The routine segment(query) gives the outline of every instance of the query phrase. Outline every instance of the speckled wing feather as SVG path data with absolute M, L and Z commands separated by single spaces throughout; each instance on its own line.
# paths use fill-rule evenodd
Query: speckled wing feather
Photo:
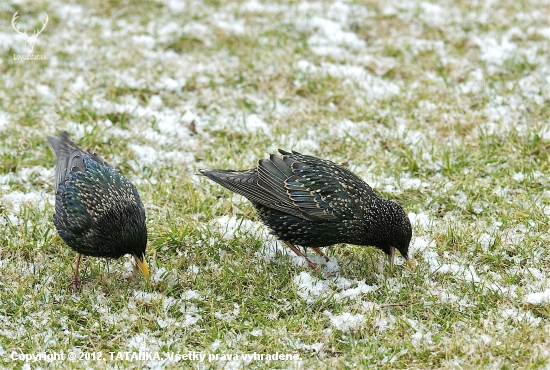
M 104 159 L 99 155 L 97 153 L 93 152 L 89 149 L 87 151 L 88 156 L 93 160 L 102 166 L 108 167 L 112 169 L 116 169 L 111 165 Z
M 301 211 L 312 218 L 316 218 L 324 220 L 347 219 L 354 218 L 352 206 L 353 201 L 337 179 L 317 169 L 299 163 L 294 165 L 293 168 L 295 175 L 287 179 L 285 183 L 289 198 Z
M 279 201 L 294 211 L 290 214 L 296 215 L 302 218 L 312 220 L 328 220 L 333 218 L 333 215 L 328 214 L 325 209 L 321 208 L 319 203 L 315 203 L 316 194 L 312 194 L 305 178 L 297 178 L 303 175 L 296 175 L 295 168 L 300 168 L 304 165 L 289 157 L 283 158 L 272 154 L 269 159 L 263 159 L 258 161 L 258 186 L 267 192 L 276 196 Z M 263 204 L 276 209 L 270 204 Z
M 56 192 L 55 212 L 53 217 L 54 222 L 62 237 L 70 237 L 84 233 L 91 228 L 93 224 L 93 220 L 85 205 L 78 189 L 74 181 L 64 181 L 59 186 Z
M 362 215 L 357 204 L 356 193 L 366 190 L 372 192 L 369 186 L 350 172 L 332 162 L 309 156 L 305 156 L 295 152 L 290 153 L 282 150 L 278 150 L 283 155 L 281 159 L 289 168 L 293 175 L 288 177 L 284 182 L 284 186 L 289 198 L 302 212 L 309 219 L 322 221 L 362 219 Z M 357 182 L 365 186 L 360 190 L 356 189 Z
M 326 172 L 339 177 L 344 182 L 346 186 L 356 187 L 356 184 L 361 184 L 362 191 L 366 189 L 369 195 L 376 195 L 370 186 L 351 171 L 333 162 L 315 157 L 314 156 L 304 155 L 295 151 L 289 152 L 279 149 L 279 153 L 283 155 L 283 159 L 287 158 L 291 158 L 296 161 L 306 164 L 311 167 L 317 167 L 321 168 Z

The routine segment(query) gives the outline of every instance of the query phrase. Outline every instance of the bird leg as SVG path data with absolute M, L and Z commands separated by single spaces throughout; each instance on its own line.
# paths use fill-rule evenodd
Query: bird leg
M 81 288 L 81 282 L 78 278 L 79 268 L 80 261 L 82 256 L 79 252 L 78 256 L 75 271 L 73 278 L 73 279 L 70 285 L 70 289 L 71 291 L 80 290 Z
M 301 252 L 297 249 L 294 245 L 287 241 L 284 241 L 285 244 L 294 251 L 295 254 L 299 256 L 304 258 L 310 268 L 316 270 L 320 267 L 318 265 L 312 262 Z
M 313 251 L 325 258 L 326 262 L 329 262 L 329 257 L 322 251 L 317 247 L 310 247 Z
M 394 266 L 394 262 L 396 253 L 396 249 L 394 247 L 390 247 L 390 255 L 388 256 L 389 260 L 389 267 L 390 271 L 393 271 Z

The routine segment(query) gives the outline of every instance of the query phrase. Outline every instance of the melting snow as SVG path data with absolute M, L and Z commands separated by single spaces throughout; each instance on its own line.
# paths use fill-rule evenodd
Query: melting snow
M 408 214 L 408 216 L 412 225 L 418 225 L 423 227 L 426 228 L 431 226 L 432 222 L 429 215 L 426 213 L 421 213 L 417 214 L 412 212 Z
M 475 271 L 474 267 L 470 265 L 469 266 L 465 266 L 455 263 L 449 264 L 443 264 L 438 267 L 432 268 L 432 272 L 445 273 L 450 273 L 453 277 L 470 282 L 477 282 L 481 281 L 479 277 Z
M 324 293 L 327 288 L 326 282 L 313 277 L 307 272 L 299 272 L 301 273 L 293 278 L 294 282 L 298 287 L 298 295 L 309 303 L 313 303 Z
M 356 331 L 360 330 L 365 326 L 366 320 L 365 316 L 361 314 L 353 314 L 345 312 L 339 315 L 333 315 L 330 311 L 325 311 L 324 314 L 328 316 L 330 320 L 331 325 L 337 329 L 344 332 Z
M 550 301 L 550 289 L 548 289 L 543 292 L 539 292 L 528 294 L 524 299 L 525 302 L 533 304 L 548 304 Z
M 157 269 L 155 273 L 151 277 L 151 281 L 157 283 L 161 281 L 165 278 L 167 274 L 167 270 L 163 267 L 162 267 L 158 269 Z
M 49 55 L 48 68 L 41 70 L 32 61 L 16 67 L 25 74 L 6 74 L 1 94 L 0 131 L 8 138 L 0 153 L 17 158 L 17 171 L 0 173 L 0 225 L 3 231 L 15 233 L 14 243 L 27 243 L 24 233 L 34 232 L 32 222 L 23 219 L 25 208 L 48 210 L 47 231 L 51 232 L 53 165 L 40 162 L 38 143 L 22 154 L 28 139 L 66 128 L 77 141 L 88 135 L 105 143 L 122 140 L 129 150 L 129 163 L 138 175 L 147 166 L 146 178 L 138 178 L 135 184 L 153 184 L 170 179 L 173 173 L 193 173 L 196 162 L 216 157 L 217 131 L 270 138 L 270 150 L 286 144 L 306 153 L 322 153 L 328 143 L 341 146 L 353 158 L 353 141 L 365 143 L 363 157 L 384 155 L 390 166 L 403 164 L 403 155 L 393 149 L 406 146 L 425 171 L 390 176 L 377 169 L 378 161 L 351 164 L 364 176 L 395 195 L 414 188 L 427 196 L 408 214 L 415 230 L 409 252 L 425 262 L 422 273 L 437 274 L 418 288 L 428 293 L 422 304 L 448 304 L 463 309 L 478 304 L 475 296 L 453 281 L 473 282 L 485 292 L 498 293 L 503 300 L 488 308 L 490 329 L 501 333 L 520 328 L 526 323 L 541 330 L 548 330 L 547 322 L 529 311 L 550 303 L 550 293 L 544 243 L 548 236 L 543 221 L 535 219 L 520 225 L 502 225 L 495 204 L 475 199 L 487 195 L 509 204 L 523 198 L 532 181 L 541 188 L 538 211 L 550 216 L 548 182 L 545 172 L 514 166 L 514 161 L 488 164 L 473 188 L 446 173 L 440 146 L 448 146 L 451 160 L 457 145 L 477 150 L 480 136 L 506 140 L 507 134 L 549 142 L 548 121 L 535 115 L 550 98 L 547 44 L 550 37 L 543 6 L 533 2 L 507 18 L 509 9 L 488 2 L 477 8 L 425 1 L 382 4 L 378 9 L 354 2 L 283 2 L 276 4 L 255 0 L 211 6 L 206 3 L 159 0 L 155 17 L 114 19 L 99 13 L 89 16 L 80 5 L 64 5 L 51 8 L 66 27 L 62 33 L 50 27 L 35 48 Z M 347 333 L 369 325 L 380 332 L 392 330 L 401 319 L 409 320 L 406 309 L 398 314 L 376 302 L 380 295 L 396 295 L 406 287 L 407 270 L 400 277 L 374 276 L 391 287 L 381 289 L 370 280 L 355 280 L 336 276 L 340 267 L 333 256 L 328 263 L 315 254 L 310 259 L 323 265 L 324 279 L 308 271 L 291 272 L 299 299 L 311 304 L 317 300 L 334 300 L 342 303 L 341 313 L 325 312 L 330 325 L 324 336 L 337 329 Z M 187 288 L 176 299 L 157 292 L 134 291 L 120 312 L 112 312 L 106 295 L 95 290 L 93 309 L 123 333 L 141 315 L 152 324 L 142 333 L 128 336 L 127 349 L 149 351 L 176 345 L 156 339 L 174 327 L 200 330 L 202 314 L 200 308 L 208 293 Z M 262 223 L 225 216 L 211 222 L 225 239 L 251 237 L 263 243 L 254 258 L 270 261 L 283 254 L 302 267 L 305 262 L 272 237 Z M 417 349 L 456 337 L 421 319 L 409 321 L 414 330 L 408 340 Z M 31 262 L 0 260 L 5 276 L 30 277 L 47 265 L 39 240 Z M 250 69 L 246 57 L 216 46 L 227 39 L 244 39 L 265 33 L 257 42 L 265 47 Z M 459 251 L 442 251 L 436 243 L 447 226 L 474 233 L 476 237 Z M 61 337 L 48 328 L 36 346 L 59 347 L 68 339 L 87 340 L 91 334 L 68 331 L 67 317 L 59 316 Z M 503 257 L 509 271 L 522 281 L 511 285 L 493 265 L 478 262 L 472 251 Z M 471 359 L 486 346 L 500 346 L 499 335 L 479 333 L 463 350 Z M 100 30 L 102 54 L 94 76 L 81 73 L 90 67 L 81 61 L 96 59 L 97 49 L 82 27 Z M 52 274 L 36 286 L 43 296 L 25 295 L 24 306 L 64 298 L 42 289 L 56 280 Z M 273 20 L 298 31 L 269 57 L 278 39 L 272 36 Z M 26 321 L 2 319 L 8 325 L 0 331 L 5 337 L 29 337 Z M 426 55 L 434 57 L 440 65 L 413 73 L 412 81 L 405 81 L 402 72 Z M 26 126 L 24 111 L 17 111 L 24 97 L 35 99 L 40 119 Z M 56 311 L 29 310 L 28 324 L 43 327 L 53 322 Z M 23 49 L 21 39 L 12 32 L 0 32 L 0 50 Z M 215 319 L 230 322 L 241 314 L 239 304 L 213 313 Z M 296 349 L 322 353 L 333 338 L 308 344 L 294 341 Z M 212 263 L 200 268 L 193 264 L 178 274 L 196 275 L 222 269 L 222 264 Z M 91 108 L 100 119 L 86 124 L 56 113 L 62 108 L 71 118 Z M 169 284 L 174 271 L 161 267 L 152 272 L 151 282 Z M 210 54 L 176 49 L 180 40 L 212 49 Z M 305 95 L 290 96 L 293 88 L 321 92 L 323 105 Z M 208 349 L 236 346 L 240 337 L 216 339 Z M 540 358 L 549 357 L 546 338 L 536 343 Z M 252 340 L 269 333 L 263 328 L 240 334 Z M 248 150 L 239 160 L 245 164 L 257 158 L 257 150 Z M 385 23 L 398 22 L 404 28 L 377 28 L 380 15 Z M 121 56 L 133 56 L 136 65 L 120 67 Z M 223 242 L 217 235 L 196 241 L 213 245 Z M 407 352 L 403 350 L 392 356 L 387 356 L 379 363 L 391 363 Z M 134 265 L 127 261 L 116 268 L 129 275 Z M 451 357 L 442 366 L 459 367 L 465 364 Z M 167 314 L 176 304 L 182 315 L 177 320 Z M 117 89 L 116 99 L 111 99 L 103 81 Z M 7 289 L 21 286 L 22 281 L 2 281 Z M 290 91 L 266 83 L 292 83 Z M 78 106 L 68 93 L 84 94 Z M 504 183 L 493 181 L 500 173 L 510 174 Z M 445 34 L 445 41 L 429 30 L 431 26 Z M 455 53 L 456 44 L 466 45 L 465 54 Z M 324 109 L 326 113 L 320 120 L 310 112 Z M 295 40 L 303 40 L 308 53 L 303 53 Z M 528 66 L 528 73 L 518 73 L 516 66 Z M 130 119 L 125 125 L 115 118 L 122 115 Z M 339 102 L 347 105 L 346 114 L 341 115 Z M 90 313 L 84 310 L 77 314 L 88 320 Z M 469 177 L 476 172 L 468 168 L 462 174 Z M 155 310 L 140 310 L 140 306 L 154 306 Z M 157 177 L 167 167 L 166 178 Z M 27 166 L 37 160 L 43 166 Z M 115 155 L 114 163 L 126 160 Z M 239 361 L 225 366 L 243 366 Z M 0 345 L 0 356 L 8 350 Z M 72 294 L 69 303 L 80 299 Z M 225 158 L 230 165 L 238 160 Z M 251 106 L 243 110 L 243 100 Z M 155 368 L 149 361 L 142 366 Z

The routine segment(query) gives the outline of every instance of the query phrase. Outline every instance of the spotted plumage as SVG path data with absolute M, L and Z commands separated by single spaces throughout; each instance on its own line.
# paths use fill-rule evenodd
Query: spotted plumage
M 392 201 L 383 199 L 373 192 L 370 186 L 347 169 L 330 161 L 298 153 L 279 150 L 280 156 L 272 154 L 269 159 L 260 159 L 256 168 L 242 171 L 222 170 L 200 170 L 201 174 L 250 200 L 256 208 L 260 220 L 268 226 L 276 237 L 282 240 L 298 254 L 303 256 L 311 267 L 317 267 L 293 245 L 313 248 L 316 252 L 322 254 L 318 248 L 340 243 L 373 246 L 380 249 L 390 257 L 390 267 L 392 267 L 396 249 L 408 260 L 408 249 L 412 234 L 410 221 L 401 206 Z
M 69 135 L 65 132 L 58 136 L 52 136 L 47 139 L 48 144 L 56 156 L 55 177 L 56 200 L 53 220 L 58 233 L 68 246 L 79 253 L 73 283 L 79 286 L 78 270 L 81 254 L 96 257 L 119 258 L 126 254 L 132 254 L 136 262 L 136 266 L 148 278 L 149 274 L 145 258 L 147 240 L 146 219 L 145 211 L 135 186 L 97 154 L 90 151 L 85 152 L 69 139 Z

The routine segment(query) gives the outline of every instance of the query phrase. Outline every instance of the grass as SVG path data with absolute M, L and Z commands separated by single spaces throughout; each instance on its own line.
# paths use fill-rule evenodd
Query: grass
M 79 4 L 43 3 L 3 6 L 0 72 L 5 83 L 0 88 L 0 317 L 0 366 L 20 369 L 25 363 L 11 354 L 84 353 L 84 361 L 29 362 L 30 367 L 77 368 L 358 368 L 543 368 L 549 366 L 550 307 L 547 299 L 535 304 L 532 295 L 550 289 L 548 151 L 550 147 L 547 6 L 536 2 L 485 5 L 462 1 L 450 3 L 355 1 L 342 3 L 213 1 L 178 4 L 174 2 L 89 1 Z M 388 272 L 385 255 L 372 248 L 344 245 L 327 248 L 332 263 L 339 263 L 336 277 L 311 273 L 283 249 L 269 250 L 275 243 L 260 226 L 249 202 L 195 175 L 200 168 L 249 168 L 276 148 L 293 149 L 346 164 L 385 198 L 394 199 L 405 208 L 414 224 L 413 249 L 417 267 Z M 84 258 L 82 266 L 83 290 L 76 294 L 68 291 L 76 256 L 56 234 L 53 224 L 53 158 L 43 138 L 64 129 L 82 146 L 93 148 L 135 183 L 147 209 L 149 241 L 147 257 L 153 278 L 150 284 L 133 276 L 130 256 L 118 261 Z M 13 54 L 24 54 L 22 37 L 10 31 L 9 19 L 16 9 L 30 28 L 43 11 L 50 19 L 33 52 L 49 56 L 47 61 L 14 61 Z M 208 354 L 256 354 L 299 354 L 300 361 L 208 359 Z M 161 360 L 117 360 L 116 355 L 140 351 L 160 354 Z M 205 362 L 167 359 L 169 353 L 186 354 L 192 351 L 207 355 Z M 103 360 L 88 359 L 93 352 Z

